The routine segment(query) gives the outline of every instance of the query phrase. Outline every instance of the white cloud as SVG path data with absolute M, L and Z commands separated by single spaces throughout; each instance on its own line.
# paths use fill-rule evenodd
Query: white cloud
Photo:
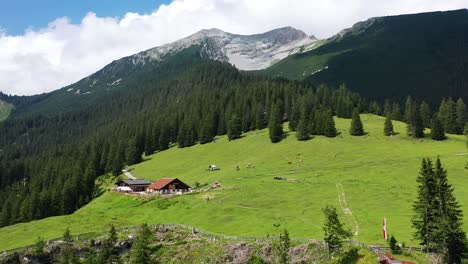
M 72 83 L 98 70 L 113 60 L 179 39 L 202 29 L 215 27 L 232 33 L 249 34 L 264 32 L 271 29 L 284 26 L 292 26 L 321 38 L 329 37 L 344 28 L 370 17 L 408 13 L 466 8 L 466 0 L 397 0 L 385 1 L 363 0 L 199 0 L 175 0 L 169 4 L 161 6 L 150 14 L 128 13 L 122 18 L 99 17 L 98 14 L 88 13 L 79 24 L 71 24 L 67 18 L 59 18 L 49 24 L 47 28 L 34 31 L 29 29 L 21 36 L 10 36 L 0 27 L 0 91 L 10 94 L 28 95 L 51 91 Z

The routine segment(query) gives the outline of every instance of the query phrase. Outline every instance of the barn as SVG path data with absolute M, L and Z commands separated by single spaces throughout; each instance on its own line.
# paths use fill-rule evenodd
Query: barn
M 163 178 L 148 186 L 148 192 L 157 192 L 161 194 L 180 194 L 191 191 L 191 187 L 186 184 L 180 180 L 176 178 Z
M 122 180 L 116 183 L 117 186 L 120 187 L 129 187 L 134 192 L 142 192 L 146 191 L 151 182 L 148 181 L 143 179 L 130 179 L 126 180 Z

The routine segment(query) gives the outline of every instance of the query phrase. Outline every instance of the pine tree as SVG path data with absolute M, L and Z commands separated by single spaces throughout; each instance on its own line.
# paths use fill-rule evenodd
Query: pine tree
M 464 131 L 464 126 L 467 121 L 467 113 L 466 106 L 461 98 L 460 97 L 457 101 L 456 106 L 456 130 L 457 134 L 462 134 Z
M 412 96 L 408 96 L 405 105 L 405 109 L 404 116 L 403 120 L 407 123 L 410 123 L 411 113 L 413 110 L 414 109 L 413 104 L 414 104 L 411 97 Z
M 401 248 L 398 246 L 396 238 L 392 235 L 390 238 L 389 242 L 389 246 L 391 250 L 392 254 L 401 254 Z
M 161 151 L 165 150 L 169 148 L 170 140 L 169 129 L 167 126 L 163 125 L 160 131 L 158 141 L 159 148 L 157 148 Z
M 68 227 L 64 232 L 63 237 L 63 241 L 60 248 L 60 257 L 58 263 L 61 264 L 72 264 L 79 263 L 77 256 L 74 254 L 73 249 L 73 239 L 70 233 L 70 231 Z
M 445 100 L 444 98 L 441 103 L 439 109 L 439 118 L 443 124 L 446 132 L 452 134 L 456 134 L 457 132 L 457 121 L 456 106 L 454 102 L 450 97 L 449 99 Z
M 399 106 L 398 102 L 394 102 L 396 103 L 393 103 L 392 110 L 392 114 L 391 118 L 394 120 L 402 120 L 401 112 L 400 108 L 400 104 Z
M 442 140 L 446 139 L 444 128 L 444 127 L 437 115 L 435 115 L 432 120 L 431 133 L 431 138 L 434 140 Z
M 207 115 L 202 121 L 199 132 L 199 140 L 200 144 L 205 144 L 214 141 L 213 126 L 211 122 L 212 122 L 212 117 L 209 115 Z
M 331 112 L 331 110 L 328 110 L 323 113 L 323 135 L 324 135 L 331 138 L 337 136 L 337 132 L 333 116 Z
M 438 207 L 438 199 L 436 199 L 437 181 L 435 177 L 433 166 L 431 160 L 427 158 L 423 158 L 419 175 L 417 179 L 418 189 L 417 199 L 413 206 L 414 215 L 412 221 L 412 226 L 417 230 L 414 234 L 414 239 L 421 241 L 421 245 L 431 248 L 434 247 L 434 235 L 437 229 L 436 214 Z
M 423 138 L 424 136 L 424 128 L 421 117 L 419 112 L 419 108 L 416 104 L 412 104 L 412 108 L 409 113 L 407 124 L 407 133 L 414 138 Z
M 125 155 L 124 150 L 122 144 L 119 144 L 118 146 L 114 148 L 115 150 L 115 152 L 112 159 L 111 172 L 114 176 L 117 176 L 121 174 L 124 167 L 125 159 Z
M 364 135 L 364 130 L 363 125 L 361 121 L 358 109 L 357 108 L 353 110 L 351 125 L 350 130 L 350 134 L 354 136 L 360 136 Z
M 391 118 L 390 114 L 386 117 L 384 125 L 384 135 L 386 136 L 390 136 L 394 134 L 394 129 Z
M 429 105 L 424 101 L 423 101 L 420 106 L 420 116 L 421 114 L 422 123 L 425 129 L 426 128 L 431 127 L 431 114 Z
M 130 264 L 151 263 L 151 249 L 150 247 L 153 241 L 153 236 L 151 231 L 147 224 L 142 224 L 139 231 L 137 235 L 130 254 Z
M 137 140 L 135 137 L 134 139 L 130 141 L 127 147 L 127 157 L 126 164 L 129 165 L 133 165 L 141 162 L 142 160 L 142 154 L 139 149 L 137 145 Z
M 301 117 L 300 105 L 299 100 L 295 102 L 292 108 L 288 118 L 289 120 L 289 129 L 292 131 L 296 131 L 299 121 Z
M 299 141 L 307 140 L 310 139 L 309 131 L 308 129 L 307 110 L 304 102 L 301 107 L 300 116 L 298 123 L 297 128 L 296 136 Z
M 386 116 L 391 115 L 392 111 L 392 106 L 389 100 L 387 99 L 386 98 L 384 105 L 384 110 L 383 115 Z
M 230 120 L 228 128 L 228 139 L 231 140 L 237 139 L 241 137 L 242 133 L 242 128 L 241 121 L 238 115 L 237 114 L 233 114 Z
M 280 108 L 278 104 L 276 104 L 273 108 L 270 114 L 270 118 L 268 123 L 269 133 L 270 139 L 272 143 L 276 143 L 281 141 L 283 137 L 283 129 L 281 119 L 281 115 Z
M 439 201 L 437 211 L 437 217 L 436 224 L 437 228 L 434 239 L 438 249 L 441 249 L 445 256 L 445 263 L 461 263 L 463 258 L 468 258 L 468 245 L 466 235 L 463 229 L 463 215 L 457 200 L 453 194 L 454 188 L 448 183 L 447 172 L 442 166 L 440 159 L 437 158 L 434 170 L 435 177 L 437 185 L 436 194 L 436 199 Z
M 111 225 L 109 231 L 108 236 L 104 241 L 102 247 L 101 253 L 99 255 L 99 263 L 103 264 L 107 264 L 120 263 L 119 253 L 119 249 L 116 245 L 118 241 L 117 234 L 117 232 L 114 225 Z
M 325 223 L 323 229 L 325 237 L 324 238 L 330 252 L 338 252 L 341 248 L 344 239 L 350 238 L 352 235 L 351 231 L 345 229 L 343 225 L 339 220 L 337 212 L 335 207 L 327 205 L 326 207 L 322 209 L 325 216 Z
M 267 123 L 266 118 L 264 106 L 261 104 L 260 103 L 257 107 L 256 114 L 256 129 L 260 129 L 258 130 L 264 129 L 267 127 Z

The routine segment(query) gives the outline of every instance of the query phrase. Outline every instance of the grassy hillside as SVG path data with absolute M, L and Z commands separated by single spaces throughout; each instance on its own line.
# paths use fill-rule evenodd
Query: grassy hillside
M 265 70 L 265 74 L 293 79 L 307 79 L 316 84 L 326 83 L 336 86 L 344 83 L 352 90 L 372 99 L 381 100 L 385 98 L 403 99 L 409 94 L 432 103 L 440 103 L 440 98 L 450 96 L 463 98 L 468 101 L 468 74 L 466 64 L 468 56 L 466 46 L 468 42 L 468 9 L 452 11 L 425 13 L 377 18 L 356 24 L 340 36 L 336 36 L 318 48 L 306 53 L 293 55 Z
M 0 229 L 0 250 L 17 247 L 33 243 L 39 235 L 47 239 L 60 236 L 68 225 L 73 233 L 81 233 L 106 230 L 109 222 L 121 226 L 137 225 L 143 222 L 152 223 L 181 223 L 191 225 L 213 233 L 244 236 L 267 236 L 287 227 L 292 237 L 321 239 L 323 219 L 321 209 L 328 203 L 340 208 L 339 195 L 342 206 L 349 207 L 354 217 L 340 212 L 342 218 L 353 231 L 359 231 L 354 239 L 369 243 L 383 243 L 381 236 L 381 224 L 383 216 L 387 217 L 389 233 L 407 244 L 417 244 L 411 240 L 413 230 L 410 225 L 412 203 L 416 196 L 416 183 L 421 157 L 440 155 L 464 212 L 468 213 L 468 172 L 465 168 L 468 156 L 464 137 L 450 135 L 448 141 L 438 142 L 427 139 L 417 140 L 406 137 L 404 123 L 394 122 L 397 132 L 403 133 L 392 138 L 383 136 L 383 118 L 371 115 L 363 115 L 362 119 L 368 136 L 352 137 L 348 134 L 350 119 L 336 119 L 338 129 L 342 134 L 336 138 L 316 137 L 306 142 L 297 141 L 293 132 L 288 133 L 288 138 L 277 144 L 270 144 L 267 130 L 247 133 L 242 139 L 230 142 L 223 136 L 213 143 L 181 149 L 175 148 L 150 156 L 144 162 L 133 167 L 132 173 L 138 177 L 154 180 L 164 177 L 177 177 L 193 186 L 195 182 L 208 183 L 219 182 L 224 189 L 204 193 L 185 195 L 169 200 L 154 200 L 146 202 L 136 198 L 108 192 L 73 214 L 68 216 L 53 217 L 28 223 L 18 224 Z M 209 164 L 216 164 L 222 170 L 213 172 L 205 171 Z M 282 176 L 288 180 L 274 180 L 273 176 Z M 468 217 L 464 226 L 468 232 Z M 241 168 L 238 172 L 235 168 L 236 164 Z M 210 201 L 204 201 L 209 195 Z

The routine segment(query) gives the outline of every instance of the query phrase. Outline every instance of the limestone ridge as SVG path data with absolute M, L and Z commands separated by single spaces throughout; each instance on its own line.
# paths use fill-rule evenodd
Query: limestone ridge
M 231 63 L 241 70 L 258 70 L 267 68 L 276 62 L 290 55 L 304 51 L 317 40 L 314 36 L 309 36 L 299 30 L 289 27 L 284 27 L 260 34 L 250 35 L 240 35 L 228 33 L 217 29 L 205 29 L 180 40 L 158 47 L 147 50 L 132 56 L 132 60 L 135 65 L 162 60 L 165 55 L 175 53 L 191 46 L 198 45 L 202 47 L 202 54 L 206 55 L 210 59 Z

